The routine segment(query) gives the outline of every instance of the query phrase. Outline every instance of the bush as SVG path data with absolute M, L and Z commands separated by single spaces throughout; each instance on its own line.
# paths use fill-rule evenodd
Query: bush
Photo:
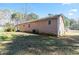
M 70 29 L 75 30 L 79 30 L 79 24 L 73 24 L 70 28 Z
M 6 22 L 4 31 L 9 32 L 15 31 L 15 26 L 13 24 L 7 23 Z
M 8 32 L 10 32 L 12 30 L 9 28 L 5 30 Z
M 8 32 L 14 32 L 16 30 L 13 28 L 6 28 L 5 31 Z

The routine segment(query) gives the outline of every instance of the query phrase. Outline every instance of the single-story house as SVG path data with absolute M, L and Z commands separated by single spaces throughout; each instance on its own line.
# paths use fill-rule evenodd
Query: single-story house
M 31 32 L 35 32 L 39 33 L 50 34 L 58 36 L 60 36 L 64 35 L 64 19 L 62 15 L 57 15 L 49 17 L 48 17 L 36 20 L 32 21 L 28 21 L 28 22 L 16 25 L 16 26 L 18 29 L 18 30 L 22 31 Z

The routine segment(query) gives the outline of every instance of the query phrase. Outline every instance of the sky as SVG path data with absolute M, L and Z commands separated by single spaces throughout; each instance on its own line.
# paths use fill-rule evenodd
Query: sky
M 8 9 L 14 11 L 18 12 L 22 12 L 23 14 L 25 7 L 26 4 L 24 3 L 0 3 L 0 10 Z
M 53 15 L 58 14 L 63 14 L 69 18 L 73 18 L 78 19 L 79 17 L 79 3 L 72 3 L 74 4 L 70 3 L 0 3 L 0 10 L 9 9 L 9 10 L 18 12 L 23 13 L 35 13 L 40 16 L 38 17 L 40 18 L 48 16 L 48 14 L 55 14 Z
M 49 16 L 48 15 L 49 13 L 54 14 L 63 14 L 68 17 L 71 18 L 79 18 L 78 14 L 79 16 L 79 4 L 78 3 L 74 4 L 68 3 L 0 3 L 0 9 L 7 9 L 19 12 L 24 13 L 34 13 L 38 14 L 40 18 L 43 17 Z
M 34 12 L 38 14 L 39 16 L 40 14 L 40 17 L 48 16 L 49 13 L 54 14 L 63 14 L 68 17 L 71 18 L 79 18 L 79 4 L 75 3 L 77 4 L 65 3 L 46 3 L 48 4 L 44 3 L 43 4 L 41 3 L 39 4 L 27 4 L 30 8 L 30 12 Z

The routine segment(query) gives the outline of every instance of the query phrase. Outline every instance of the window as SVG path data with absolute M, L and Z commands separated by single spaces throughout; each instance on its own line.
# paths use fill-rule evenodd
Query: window
M 28 24 L 29 29 L 30 28 L 30 24 Z
M 48 25 L 52 24 L 51 23 L 51 20 L 48 20 Z

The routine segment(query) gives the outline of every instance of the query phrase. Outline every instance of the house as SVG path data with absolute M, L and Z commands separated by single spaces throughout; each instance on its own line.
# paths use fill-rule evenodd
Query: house
M 54 16 L 48 17 L 36 20 L 32 21 L 28 21 L 28 22 L 16 25 L 16 27 L 19 28 L 17 29 L 21 31 L 32 32 L 39 33 L 50 34 L 58 36 L 60 36 L 64 35 L 64 19 L 62 15 L 56 15 Z

